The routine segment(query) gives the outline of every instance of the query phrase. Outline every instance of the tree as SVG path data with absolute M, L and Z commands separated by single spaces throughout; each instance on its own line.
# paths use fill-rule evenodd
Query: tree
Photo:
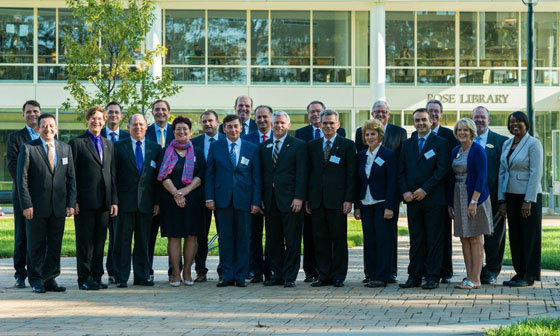
M 173 84 L 171 73 L 164 68 L 161 77 L 154 77 L 152 73 L 155 57 L 163 57 L 168 50 L 159 44 L 154 50 L 145 50 L 143 43 L 154 21 L 153 8 L 153 0 L 127 0 L 126 8 L 123 0 L 66 0 L 68 7 L 72 9 L 74 17 L 84 20 L 86 32 L 81 40 L 76 40 L 71 32 L 65 33 L 63 40 L 66 62 L 67 85 L 65 87 L 73 97 L 73 101 L 69 98 L 63 105 L 64 109 L 75 108 L 79 119 L 83 120 L 87 109 L 93 105 L 105 105 L 111 101 L 118 101 L 128 114 L 139 112 L 145 114 L 153 100 L 172 96 L 178 93 L 182 87 Z

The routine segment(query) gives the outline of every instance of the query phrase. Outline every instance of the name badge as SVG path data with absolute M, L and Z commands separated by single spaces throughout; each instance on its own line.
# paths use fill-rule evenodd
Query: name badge
M 150 166 L 155 169 L 156 167 L 156 162 L 152 160 L 151 159 Z
M 340 160 L 340 158 L 334 155 L 331 156 L 329 161 L 336 164 L 339 164 Z
M 382 158 L 378 157 L 373 161 L 379 166 L 382 166 L 383 165 L 385 161 Z
M 426 159 L 427 160 L 428 160 L 434 156 L 435 156 L 435 151 L 434 153 L 433 149 L 430 150 L 424 154 L 424 155 Z
M 265 147 L 268 148 L 272 148 L 273 144 L 272 146 L 272 143 L 269 144 Z
M 487 142 L 486 147 L 491 149 L 495 147 L 493 146 L 495 145 L 488 143 Z
M 196 156 L 193 156 L 193 162 L 196 163 Z
M 242 156 L 240 162 L 243 165 L 248 165 L 250 161 L 250 160 Z
M 63 157 L 62 159 L 62 163 L 63 165 L 67 165 L 68 163 L 68 158 L 67 157 Z

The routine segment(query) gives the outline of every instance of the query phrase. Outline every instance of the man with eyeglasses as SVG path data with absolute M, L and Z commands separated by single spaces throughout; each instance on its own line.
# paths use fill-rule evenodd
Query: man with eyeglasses
M 391 114 L 389 105 L 386 101 L 378 100 L 373 105 L 371 112 L 371 116 L 375 119 L 379 120 L 384 126 L 385 135 L 383 139 L 382 145 L 394 151 L 398 159 L 399 157 L 402 144 L 407 138 L 407 134 L 405 129 L 399 126 L 389 123 L 389 121 Z M 401 199 L 400 196 L 392 212 L 396 214 L 391 220 L 394 227 L 394 245 L 392 271 L 392 279 L 388 282 L 392 283 L 396 283 L 397 279 L 397 261 L 398 257 L 397 253 L 398 247 L 398 216 Z M 362 131 L 360 126 L 356 131 L 355 138 L 357 151 L 359 152 L 367 148 L 362 139 Z M 365 275 L 364 283 L 369 283 L 368 269 L 364 269 Z

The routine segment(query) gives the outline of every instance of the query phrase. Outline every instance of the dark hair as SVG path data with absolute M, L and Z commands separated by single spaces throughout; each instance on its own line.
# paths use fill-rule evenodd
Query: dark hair
M 427 108 L 418 108 L 412 113 L 413 117 L 415 113 L 428 113 L 428 112 Z
M 232 114 L 228 114 L 223 120 L 223 125 L 225 126 L 226 123 L 231 122 L 236 120 L 240 120 L 239 116 Z
M 200 118 L 201 120 L 204 115 L 208 115 L 213 114 L 216 119 L 216 121 L 220 121 L 219 120 L 217 113 L 213 110 L 208 110 L 204 111 L 200 116 Z
M 443 113 L 443 107 L 441 101 L 436 99 L 433 99 L 429 100 L 426 104 L 426 110 L 430 104 L 435 104 L 439 105 L 440 109 L 440 112 Z
M 173 131 L 174 131 L 177 124 L 181 123 L 185 123 L 189 128 L 189 130 L 192 129 L 192 124 L 189 118 L 188 117 L 180 116 L 176 116 L 172 123 L 172 127 Z
M 35 100 L 28 100 L 23 104 L 22 108 L 22 112 L 25 112 L 25 106 L 28 105 L 28 104 L 39 108 L 40 111 L 41 109 L 40 103 Z
M 51 118 L 56 122 L 56 118 L 53 114 L 45 113 L 46 114 L 41 114 L 38 118 L 37 122 L 39 126 L 41 125 L 41 121 L 44 119 Z
M 315 100 L 311 102 L 307 105 L 306 111 L 309 111 L 309 107 L 314 104 L 320 104 L 322 107 L 324 111 L 326 108 L 324 103 L 320 101 L 316 100 Z
M 172 110 L 170 108 L 170 107 L 169 103 L 165 100 L 161 99 L 157 99 L 159 100 L 154 101 L 151 106 L 151 110 L 153 111 L 155 105 L 162 102 L 166 104 L 168 111 Z
M 510 132 L 511 134 L 511 130 L 509 125 L 510 123 L 510 119 L 513 117 L 521 122 L 523 122 L 525 125 L 528 132 L 530 128 L 530 123 L 528 118 L 526 114 L 524 112 L 520 111 L 517 111 L 512 113 L 508 116 L 507 123 L 507 128 Z
M 112 105 L 114 105 L 118 106 L 121 111 L 122 111 L 122 107 L 118 102 L 113 101 L 109 102 L 105 107 L 105 110 L 108 110 L 108 107 Z
M 270 106 L 266 105 L 260 105 L 256 107 L 254 111 L 256 115 L 256 111 L 261 108 L 265 108 L 269 110 L 270 114 L 274 113 L 273 112 L 272 108 Z
M 101 112 L 103 116 L 104 121 L 108 120 L 107 119 L 107 115 L 105 110 L 103 107 L 96 105 L 94 106 L 89 108 L 86 114 L 86 120 L 88 120 L 97 112 Z

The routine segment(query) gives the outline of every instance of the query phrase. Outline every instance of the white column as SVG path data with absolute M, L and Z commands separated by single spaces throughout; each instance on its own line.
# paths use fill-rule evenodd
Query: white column
M 370 85 L 371 89 L 372 103 L 378 100 L 386 100 L 385 89 L 386 64 L 385 47 L 385 9 L 383 3 L 377 3 L 372 5 L 370 15 Z
M 147 34 L 146 39 L 146 50 L 154 50 L 157 46 L 162 44 L 162 11 L 160 5 L 154 3 L 154 11 L 153 9 L 154 16 L 154 20 L 151 29 Z M 154 77 L 162 77 L 162 57 L 155 57 L 154 64 L 152 69 L 152 73 Z

